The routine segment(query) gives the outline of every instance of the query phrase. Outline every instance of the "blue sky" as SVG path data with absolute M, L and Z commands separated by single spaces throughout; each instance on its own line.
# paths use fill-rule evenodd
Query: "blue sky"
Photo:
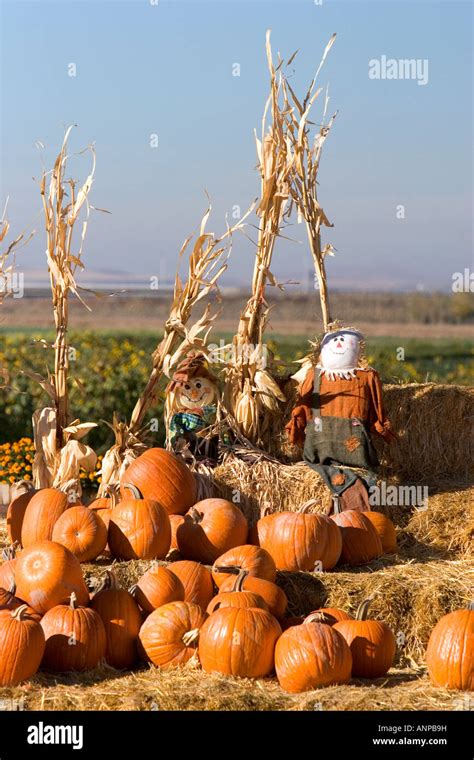
M 90 201 L 111 211 L 111 215 L 93 214 L 84 257 L 90 269 L 133 271 L 146 279 L 154 273 L 171 280 L 182 239 L 197 227 L 210 193 L 214 209 L 209 229 L 223 232 L 226 214 L 237 204 L 244 211 L 258 192 L 253 129 L 259 127 L 268 81 L 264 50 L 265 30 L 271 27 L 273 50 L 287 57 L 296 49 L 294 86 L 303 94 L 332 32 L 339 35 L 320 77 L 321 84 L 329 83 L 332 108 L 340 113 L 325 147 L 320 175 L 320 201 L 335 227 L 324 232 L 324 242 L 332 242 L 338 252 L 329 264 L 330 285 L 341 287 L 450 289 L 452 273 L 472 266 L 472 6 L 470 2 L 351 2 L 302 0 L 263 2 L 182 2 L 175 0 L 124 2 L 10 2 L 1 0 L 1 200 L 10 195 L 10 222 L 18 230 L 38 216 L 40 201 L 35 182 L 41 166 L 35 140 L 45 143 L 48 162 L 58 150 L 65 125 L 77 123 L 70 148 L 79 149 L 94 140 L 97 153 L 97 173 Z M 273 269 L 278 278 L 306 281 L 312 265 L 301 225 L 286 232 L 303 243 L 280 242 L 275 251 Z M 424 87 L 413 80 L 373 80 L 368 77 L 369 60 L 382 57 L 428 59 L 429 81 Z M 253 263 L 253 246 L 243 237 L 236 239 L 226 283 L 246 282 Z M 44 235 L 37 217 L 38 234 L 21 255 L 24 268 L 38 269 L 43 265 Z M 72 165 L 74 173 L 84 177 L 89 164 L 85 158 Z M 397 205 L 405 205 L 405 219 L 396 219 Z M 151 133 L 158 134 L 159 148 L 150 148 Z M 67 76 L 70 62 L 77 66 L 76 77 Z M 232 64 L 240 63 L 240 77 L 232 76 Z

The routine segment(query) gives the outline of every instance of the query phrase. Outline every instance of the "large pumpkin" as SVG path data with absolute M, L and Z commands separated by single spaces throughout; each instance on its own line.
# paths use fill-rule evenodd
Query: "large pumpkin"
M 117 669 L 129 668 L 134 665 L 138 657 L 137 641 L 142 622 L 142 617 L 138 606 L 132 595 L 126 590 L 120 587 L 114 572 L 108 571 L 104 586 L 94 596 L 91 603 L 92 608 L 99 614 L 105 627 L 106 637 L 106 649 L 105 658 L 108 664 Z
M 281 633 L 281 628 L 276 618 L 264 609 L 229 607 L 220 608 L 211 615 L 201 628 L 199 639 L 199 657 L 203 670 L 241 677 L 258 678 L 266 676 L 273 670 L 275 644 Z
M 101 518 L 95 511 L 83 506 L 75 506 L 66 510 L 58 519 L 53 529 L 52 540 L 66 546 L 77 558 L 80 563 L 96 559 L 103 551 L 107 543 L 107 528 Z
M 28 504 L 36 491 L 31 482 L 32 481 L 23 481 L 23 490 L 15 495 L 8 507 L 6 518 L 6 524 L 9 540 L 12 544 L 17 543 L 21 544 L 21 534 L 24 517 Z
M 348 510 L 337 514 L 331 515 L 331 519 L 338 525 L 341 531 L 343 544 L 340 559 L 341 564 L 357 565 L 365 564 L 378 557 L 383 553 L 382 544 L 378 534 L 371 522 L 366 516 L 367 513 L 354 510 Z
M 53 672 L 85 671 L 96 667 L 105 656 L 106 648 L 106 633 L 102 620 L 97 612 L 90 608 L 76 606 L 76 597 L 74 592 L 71 596 L 69 605 L 58 605 L 47 611 L 40 622 L 45 636 L 45 649 L 42 661 L 42 667 Z
M 372 524 L 376 531 L 381 541 L 383 553 L 388 554 L 393 554 L 398 552 L 397 538 L 395 526 L 391 520 L 383 513 L 372 511 L 367 511 L 363 514 Z
M 260 547 L 250 544 L 246 544 L 231 549 L 217 558 L 212 569 L 213 580 L 218 587 L 231 575 L 238 574 L 241 570 L 245 570 L 251 576 L 262 578 L 269 581 L 274 582 L 276 578 L 276 569 L 274 560 L 266 550 Z M 225 570 L 229 567 L 229 571 Z
M 168 569 L 178 577 L 182 583 L 184 588 L 184 601 L 197 604 L 205 611 L 214 594 L 214 588 L 211 573 L 207 567 L 197 562 L 186 560 L 180 560 L 169 565 Z
M 262 597 L 258 594 L 252 591 L 244 590 L 243 585 L 245 579 L 249 573 L 245 570 L 241 570 L 235 580 L 233 588 L 229 591 L 219 593 L 212 599 L 207 608 L 207 612 L 211 614 L 221 607 L 227 606 L 245 608 L 259 608 L 268 610 L 268 606 Z
M 141 647 L 147 659 L 156 666 L 167 667 L 181 665 L 185 663 L 197 654 L 197 646 L 200 630 L 207 617 L 207 615 L 199 605 L 176 600 L 153 611 L 147 618 L 140 629 L 139 638 Z
M 195 477 L 191 471 L 182 460 L 174 454 L 161 448 L 150 448 L 133 461 L 122 476 L 120 485 L 122 498 L 127 498 L 127 484 L 131 484 L 138 488 L 145 498 L 157 501 L 171 514 L 183 514 L 195 503 L 197 496 L 197 489 Z
M 396 641 L 393 633 L 386 623 L 374 620 L 368 620 L 367 616 L 370 600 L 367 600 L 360 604 L 357 610 L 355 619 L 341 621 L 334 624 L 333 629 L 338 631 L 345 639 L 351 650 L 353 662 L 352 676 L 364 678 L 377 678 L 385 675 L 393 664 L 396 650 Z
M 194 505 L 185 516 L 185 520 L 177 529 L 177 541 L 179 550 L 184 558 L 211 564 L 220 556 L 231 548 L 245 544 L 248 533 L 248 525 L 245 517 L 238 507 L 228 500 L 217 498 L 210 498 L 201 501 Z
M 460 609 L 447 614 L 440 619 L 431 633 L 426 652 L 426 661 L 430 678 L 433 684 L 450 689 L 466 690 L 470 691 L 474 690 L 474 601 L 465 609 Z
M 55 523 L 65 510 L 71 506 L 67 494 L 55 488 L 45 488 L 36 492 L 29 501 L 24 515 L 21 533 L 21 543 L 25 548 L 30 546 L 37 541 L 52 540 L 52 535 Z
M 111 553 L 115 558 L 124 560 L 137 559 L 164 559 L 169 550 L 171 538 L 171 529 L 168 514 L 161 504 L 154 500 L 141 497 L 141 493 L 133 485 L 128 488 L 134 498 L 125 498 L 114 507 L 109 523 L 108 540 Z
M 75 593 L 79 605 L 87 606 L 89 602 L 89 596 L 79 561 L 67 548 L 53 541 L 40 541 L 23 550 L 16 560 L 15 574 L 16 588 L 16 594 L 40 613 L 44 613 L 56 605 L 68 603 L 71 593 Z
M 284 631 L 277 643 L 275 650 L 275 669 L 279 683 L 284 690 L 291 693 L 298 693 L 324 686 L 347 683 L 351 676 L 352 659 L 350 650 L 342 635 L 329 625 L 313 622 L 293 626 Z
M 297 512 L 286 511 L 273 514 L 263 518 L 266 527 L 264 532 L 259 531 L 259 544 L 269 552 L 274 559 L 277 569 L 289 571 L 313 571 L 315 567 L 324 570 L 334 567 L 334 544 L 336 533 L 329 530 L 327 517 L 321 515 L 307 512 L 309 505 L 303 505 Z
M 156 609 L 166 604 L 177 601 L 184 601 L 184 587 L 178 576 L 165 567 L 157 565 L 152 567 L 140 578 L 138 582 L 131 591 L 135 599 L 143 610 L 147 613 L 151 613 Z
M 12 612 L 7 610 L 0 611 L 0 640 L 2 645 L 0 657 L 0 686 L 14 686 L 31 677 L 37 672 L 42 658 L 45 646 L 45 640 L 43 631 L 39 622 L 27 614 L 27 604 L 19 607 Z
M 276 584 L 263 579 L 254 577 L 249 575 L 243 579 L 242 585 L 242 589 L 246 591 L 250 591 L 259 595 L 266 603 L 271 614 L 278 619 L 283 618 L 285 613 L 288 602 L 285 592 Z M 230 577 L 220 586 L 219 593 L 232 591 L 235 582 L 234 578 Z

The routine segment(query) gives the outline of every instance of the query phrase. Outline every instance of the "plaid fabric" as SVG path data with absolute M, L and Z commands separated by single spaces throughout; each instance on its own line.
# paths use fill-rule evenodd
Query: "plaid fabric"
M 185 436 L 191 432 L 196 434 L 215 422 L 216 412 L 216 405 L 202 407 L 202 414 L 197 414 L 190 412 L 179 412 L 174 414 L 171 418 L 169 426 L 169 430 L 171 434 L 171 442 L 177 437 Z

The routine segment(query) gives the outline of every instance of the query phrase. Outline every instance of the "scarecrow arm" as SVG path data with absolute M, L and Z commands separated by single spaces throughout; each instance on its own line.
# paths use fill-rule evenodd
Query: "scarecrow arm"
M 296 406 L 292 410 L 291 420 L 287 424 L 285 428 L 289 436 L 290 442 L 297 445 L 303 445 L 305 438 L 305 429 L 308 422 L 311 418 L 311 400 L 314 384 L 314 368 L 310 368 L 304 380 L 299 389 Z
M 383 398 L 382 385 L 379 374 L 374 370 L 370 373 L 369 384 L 372 402 L 369 414 L 369 419 L 370 429 L 380 435 L 386 442 L 390 443 L 397 439 L 396 434 L 392 431 L 390 422 L 385 416 L 383 405 Z

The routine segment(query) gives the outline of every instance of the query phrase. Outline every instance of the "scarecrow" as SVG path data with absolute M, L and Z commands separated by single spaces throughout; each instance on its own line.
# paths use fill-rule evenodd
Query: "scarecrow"
M 319 357 L 316 364 L 306 362 L 294 378 L 301 381 L 297 406 L 293 409 L 291 420 L 286 427 L 292 443 L 304 445 L 303 457 L 307 464 L 322 476 L 333 494 L 333 506 L 340 510 L 352 509 L 369 510 L 368 488 L 376 483 L 375 470 L 378 466 L 378 460 L 371 438 L 373 432 L 389 442 L 396 438 L 391 429 L 391 425 L 384 415 L 381 380 L 377 372 L 367 364 L 361 355 L 364 338 L 359 331 L 352 329 L 338 329 L 326 333 L 321 341 Z
M 217 442 L 215 437 L 210 438 L 206 435 L 215 423 L 219 393 L 217 377 L 210 371 L 205 355 L 199 352 L 190 352 L 178 366 L 166 390 L 165 415 L 167 422 L 167 443 L 175 451 L 189 450 L 197 459 L 215 459 L 217 455 Z

